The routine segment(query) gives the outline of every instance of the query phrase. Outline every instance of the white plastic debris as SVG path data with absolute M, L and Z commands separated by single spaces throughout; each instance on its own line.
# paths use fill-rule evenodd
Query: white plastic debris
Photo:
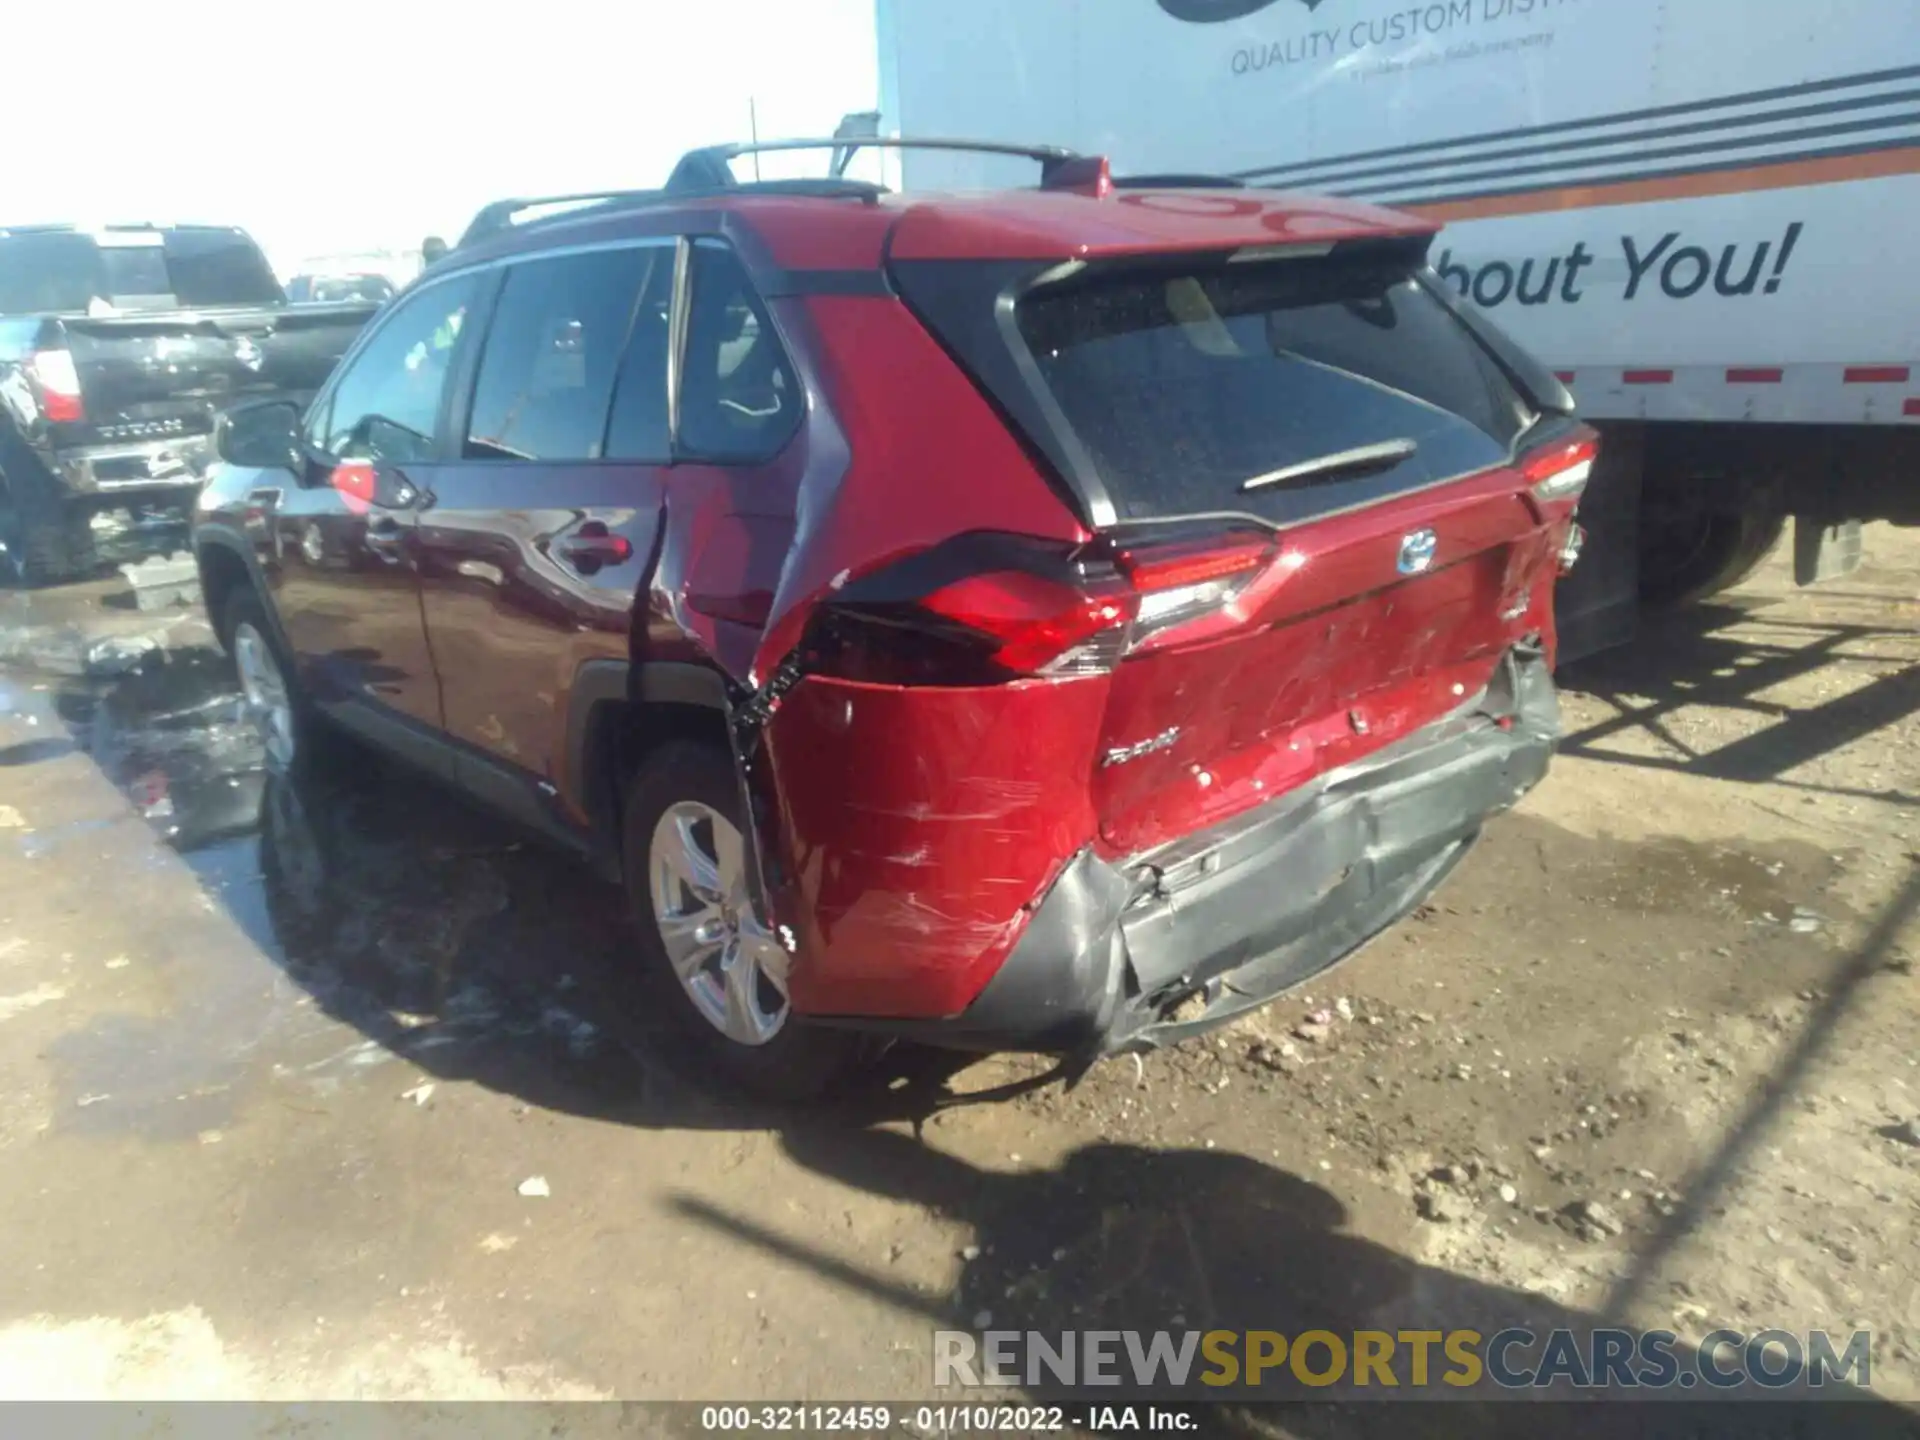
M 527 1198 L 550 1198 L 551 1192 L 548 1182 L 544 1176 L 535 1175 L 523 1180 L 518 1187 L 518 1194 Z
M 416 1106 L 424 1107 L 432 1097 L 435 1089 L 434 1082 L 424 1082 L 404 1092 L 401 1098 L 412 1100 Z
M 199 596 L 199 582 L 196 564 L 191 554 L 183 551 L 166 556 L 154 555 L 138 563 L 121 564 L 118 569 L 133 591 L 137 609 L 145 612 L 193 603 Z

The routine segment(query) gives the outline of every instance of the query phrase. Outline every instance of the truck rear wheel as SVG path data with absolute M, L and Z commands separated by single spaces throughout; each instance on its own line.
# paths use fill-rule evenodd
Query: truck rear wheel
M 1640 591 L 1642 602 L 1653 608 L 1670 609 L 1697 603 L 1740 584 L 1757 570 L 1781 538 L 1787 520 L 1784 515 L 1767 511 L 1719 513 L 1696 507 L 1657 509 L 1649 507 L 1642 512 L 1640 531 Z

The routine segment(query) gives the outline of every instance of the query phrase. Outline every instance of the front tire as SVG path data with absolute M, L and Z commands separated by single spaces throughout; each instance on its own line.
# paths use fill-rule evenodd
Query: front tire
M 307 764 L 316 745 L 317 717 L 298 686 L 293 665 L 278 642 L 260 597 L 249 586 L 241 586 L 229 597 L 222 615 L 220 634 L 234 666 L 248 714 L 258 728 L 269 769 L 290 775 Z
M 797 1103 L 818 1098 L 846 1078 L 866 1051 L 864 1041 L 851 1033 L 807 1027 L 793 1016 L 786 989 L 788 952 L 756 915 L 746 869 L 746 832 L 733 762 L 719 747 L 681 739 L 661 746 L 643 763 L 629 791 L 623 822 L 623 875 L 639 939 L 643 985 L 706 1064 L 729 1083 L 762 1099 Z

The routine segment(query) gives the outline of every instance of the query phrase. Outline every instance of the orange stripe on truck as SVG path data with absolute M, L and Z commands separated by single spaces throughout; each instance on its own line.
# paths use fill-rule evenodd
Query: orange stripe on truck
M 1403 211 L 1444 223 L 1467 220 L 1811 186 L 1920 172 L 1920 145 L 1854 155 L 1784 162 L 1696 174 L 1544 189 L 1519 193 L 1400 206 Z

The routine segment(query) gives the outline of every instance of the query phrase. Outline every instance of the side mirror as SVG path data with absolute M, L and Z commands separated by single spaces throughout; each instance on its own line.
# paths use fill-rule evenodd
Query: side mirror
M 234 407 L 218 416 L 213 443 L 220 458 L 233 465 L 251 468 L 284 468 L 299 474 L 304 462 L 300 428 L 301 412 L 291 401 L 264 400 Z

